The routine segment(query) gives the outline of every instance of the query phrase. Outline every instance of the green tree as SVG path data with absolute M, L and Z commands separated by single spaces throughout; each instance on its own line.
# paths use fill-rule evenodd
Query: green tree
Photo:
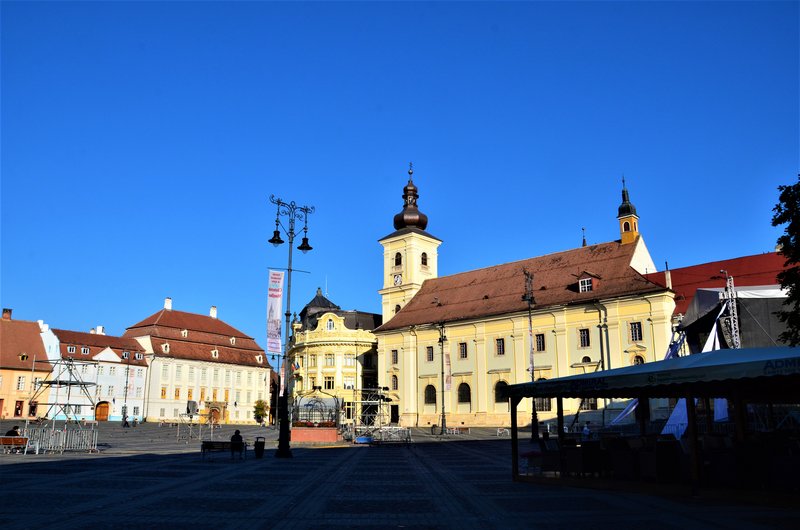
M 267 415 L 267 405 L 266 401 L 262 400 L 257 400 L 254 405 L 254 417 L 258 422 L 260 418 L 262 422 Z
M 800 345 L 800 175 L 798 175 L 798 182 L 792 185 L 779 186 L 779 201 L 773 209 L 774 213 L 772 220 L 772 226 L 785 225 L 784 232 L 777 241 L 781 248 L 781 252 L 786 259 L 786 269 L 778 274 L 777 278 L 782 287 L 788 291 L 788 297 L 784 302 L 785 309 L 777 312 L 779 319 L 787 324 L 787 330 L 780 335 L 780 340 L 792 346 Z

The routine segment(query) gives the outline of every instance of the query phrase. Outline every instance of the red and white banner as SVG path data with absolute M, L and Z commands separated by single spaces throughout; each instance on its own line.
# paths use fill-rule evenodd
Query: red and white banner
M 448 392 L 451 388 L 451 366 L 450 353 L 445 351 L 444 356 L 444 379 L 445 377 L 444 384 L 444 390 Z
M 268 304 L 267 305 L 267 352 L 277 354 L 282 354 L 281 318 L 283 290 L 284 272 L 269 270 Z

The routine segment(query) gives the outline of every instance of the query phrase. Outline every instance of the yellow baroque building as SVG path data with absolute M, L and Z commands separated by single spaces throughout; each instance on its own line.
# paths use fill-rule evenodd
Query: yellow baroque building
M 287 354 L 288 368 L 291 374 L 289 378 L 289 391 L 295 406 L 301 406 L 311 398 L 318 399 L 337 407 L 341 413 L 340 417 L 343 423 L 353 423 L 356 416 L 362 412 L 359 404 L 363 390 L 377 388 L 377 340 L 371 331 L 381 323 L 381 316 L 373 313 L 343 310 L 328 299 L 318 289 L 316 295 L 301 311 L 299 320 L 293 323 L 293 341 Z
M 394 219 L 395 231 L 379 241 L 384 249 L 384 274 L 381 291 L 384 323 L 373 332 L 378 340 L 378 384 L 388 387 L 400 426 L 442 425 L 443 412 L 447 427 L 502 426 L 510 425 L 509 407 L 499 391 L 505 385 L 558 377 L 658 360 L 666 353 L 672 334 L 673 292 L 645 278 L 644 274 L 657 270 L 639 232 L 638 217 L 624 184 L 617 218 L 620 229 L 620 240 L 580 248 L 437 278 L 437 250 L 442 241 L 425 231 L 428 218 L 417 209 L 418 191 L 411 171 L 404 192 L 404 208 Z M 602 402 L 570 400 L 564 402 L 565 414 L 580 412 L 580 418 L 601 424 L 610 421 Z M 540 422 L 555 417 L 555 406 L 547 399 L 521 404 L 518 422 L 529 425 L 533 405 L 537 409 Z

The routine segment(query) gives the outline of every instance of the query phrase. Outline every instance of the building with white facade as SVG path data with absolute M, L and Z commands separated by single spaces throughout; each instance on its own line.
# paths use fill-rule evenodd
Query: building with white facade
M 135 339 L 105 335 L 103 327 L 99 326 L 88 333 L 57 329 L 53 329 L 51 334 L 43 325 L 42 336 L 46 351 L 59 351 L 59 356 L 51 361 L 53 368 L 53 381 L 49 381 L 50 391 L 50 418 L 60 420 L 69 419 L 107 421 L 121 421 L 126 415 L 130 421 L 143 419 L 146 375 L 148 368 L 144 349 Z
M 171 298 L 166 298 L 163 309 L 127 329 L 123 337 L 136 339 L 146 352 L 150 368 L 145 389 L 145 407 L 144 414 L 146 421 L 177 421 L 191 413 L 193 421 L 207 421 L 217 423 L 255 423 L 253 411 L 256 400 L 263 400 L 270 404 L 270 388 L 272 368 L 267 361 L 264 350 L 249 336 L 217 318 L 217 308 L 212 306 L 208 316 L 173 310 Z

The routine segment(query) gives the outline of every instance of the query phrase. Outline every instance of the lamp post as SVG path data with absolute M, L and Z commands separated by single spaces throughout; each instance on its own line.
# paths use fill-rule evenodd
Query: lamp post
M 292 268 L 292 252 L 295 235 L 295 221 L 300 220 L 304 222 L 302 243 L 296 248 L 304 253 L 313 249 L 308 242 L 307 232 L 308 228 L 308 216 L 316 210 L 313 206 L 299 206 L 294 201 L 287 203 L 271 194 L 269 201 L 277 207 L 277 210 L 274 233 L 269 242 L 276 247 L 284 242 L 280 236 L 280 228 L 283 230 L 288 239 L 288 259 L 285 320 L 286 318 L 286 334 L 284 346 L 284 354 L 281 360 L 281 389 L 279 389 L 278 408 L 279 434 L 278 446 L 275 456 L 279 458 L 292 458 L 289 440 L 290 436 L 288 412 L 288 397 L 285 391 L 286 373 L 285 353 L 288 352 L 291 326 L 290 321 L 291 312 L 290 307 Z M 287 218 L 288 224 L 288 229 L 282 225 L 280 220 L 282 216 Z
M 529 335 L 530 353 L 529 351 L 530 363 L 531 382 L 535 382 L 534 359 L 534 349 L 532 327 L 532 307 L 535 302 L 533 295 L 533 273 L 523 268 L 525 279 L 525 293 L 522 297 L 523 301 L 527 302 L 528 313 Z M 536 398 L 532 398 L 531 426 L 532 430 L 531 437 L 531 441 L 537 441 L 539 437 L 539 428 L 538 417 L 536 407 Z
M 440 334 L 439 341 L 441 357 L 441 374 L 442 396 L 442 401 L 441 408 L 442 412 L 441 417 L 441 424 L 440 435 L 444 435 L 446 432 L 446 423 L 445 400 L 445 364 L 444 343 L 447 339 L 445 332 L 444 322 L 440 322 L 438 325 Z

